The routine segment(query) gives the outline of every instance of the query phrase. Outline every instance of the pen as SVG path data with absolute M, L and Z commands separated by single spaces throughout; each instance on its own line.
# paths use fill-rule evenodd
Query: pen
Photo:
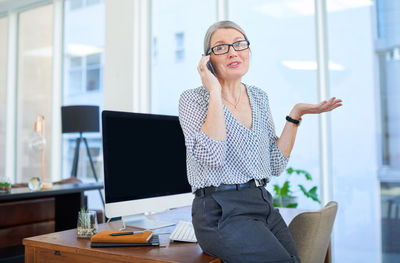
M 139 231 L 135 232 L 127 232 L 113 233 L 109 235 L 111 236 L 115 236 L 130 235 L 145 233 L 142 231 Z

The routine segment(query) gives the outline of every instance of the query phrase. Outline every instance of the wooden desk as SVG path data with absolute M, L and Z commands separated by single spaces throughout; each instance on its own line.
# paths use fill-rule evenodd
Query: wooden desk
M 121 247 L 99 248 L 90 248 L 90 241 L 87 239 L 77 239 L 76 229 L 64 231 L 24 239 L 25 251 L 25 263 L 54 262 L 62 262 L 85 263 L 89 262 L 102 263 L 110 262 L 117 263 L 126 262 L 149 263 L 170 263 L 174 262 L 185 263 L 213 263 L 220 262 L 220 260 L 204 254 L 197 243 L 182 243 L 178 242 L 164 243 L 168 239 L 168 235 L 161 235 L 161 244 L 166 246 L 156 247 Z M 98 225 L 100 230 L 118 230 L 122 225 L 121 221 Z
M 58 231 L 75 228 L 76 226 L 78 212 L 83 205 L 84 195 L 84 191 L 90 190 L 103 189 L 102 183 L 83 183 L 81 184 L 75 184 L 55 185 L 50 189 L 33 192 L 26 188 L 12 188 L 10 193 L 0 193 L 0 261 L 11 258 L 16 259 L 21 258 L 23 261 L 24 249 L 22 242 L 22 238 Z
M 90 241 L 87 239 L 78 239 L 76 229 L 23 239 L 23 243 L 25 246 L 25 263 L 55 262 L 70 263 L 84 263 L 89 262 L 102 263 L 111 262 L 116 263 L 127 262 L 150 263 L 220 263 L 222 262 L 218 259 L 203 253 L 201 249 L 197 243 L 169 242 L 168 235 L 160 235 L 161 247 L 128 247 L 90 248 Z M 181 220 L 191 220 L 190 207 L 184 207 L 151 216 L 152 218 L 174 222 Z M 289 223 L 293 217 L 304 210 L 294 209 L 282 209 L 281 213 L 286 222 Z M 99 230 L 118 230 L 123 226 L 121 221 L 113 222 L 99 225 Z M 172 231 L 175 226 L 173 226 L 154 231 L 157 232 Z M 324 262 L 330 262 L 328 259 Z

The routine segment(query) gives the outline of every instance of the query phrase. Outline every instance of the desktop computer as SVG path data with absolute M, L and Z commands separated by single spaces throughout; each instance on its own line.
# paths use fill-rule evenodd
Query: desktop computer
M 114 111 L 102 111 L 102 128 L 105 194 L 105 213 L 108 218 L 121 217 L 125 225 L 148 229 L 153 229 L 170 225 L 173 223 L 152 221 L 143 216 L 146 213 L 163 211 L 168 209 L 191 205 L 194 198 L 187 180 L 186 163 L 186 150 L 183 133 L 177 116 L 122 112 Z

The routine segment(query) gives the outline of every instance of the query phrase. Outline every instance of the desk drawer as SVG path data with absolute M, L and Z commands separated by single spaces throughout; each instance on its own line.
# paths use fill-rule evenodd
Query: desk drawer
M 36 223 L 22 225 L 16 226 L 0 229 L 0 248 L 5 247 L 19 245 L 23 244 L 22 243 L 23 238 L 35 236 L 55 232 L 55 220 L 51 221 L 48 221 Z
M 65 263 L 89 263 L 87 262 L 94 263 L 124 263 L 124 261 L 118 261 L 113 258 L 101 257 L 97 257 L 85 255 L 77 254 L 56 250 L 47 249 L 41 248 L 29 248 L 31 253 L 33 252 L 34 256 L 26 255 L 26 263 L 46 263 L 50 262 Z M 142 261 L 145 262 L 151 262 L 149 261 Z M 150 261 L 153 262 L 155 261 Z
M 0 203 L 0 228 L 5 228 L 7 227 L 20 225 L 39 222 L 53 220 L 55 219 L 55 198 L 41 198 L 39 199 L 32 199 L 16 201 L 4 202 Z

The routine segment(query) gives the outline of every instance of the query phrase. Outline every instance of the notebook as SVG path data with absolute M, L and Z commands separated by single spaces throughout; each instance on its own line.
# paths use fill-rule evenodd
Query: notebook
M 111 247 L 128 247 L 147 246 L 158 246 L 160 245 L 159 236 L 157 235 L 153 235 L 149 240 L 148 242 L 144 243 L 115 243 L 97 242 L 91 242 L 91 246 L 92 248 Z
M 137 233 L 129 235 L 110 236 L 112 234 L 129 232 L 133 231 L 111 231 L 105 230 L 98 233 L 91 238 L 91 247 L 127 246 L 152 246 L 159 245 L 159 241 L 158 236 L 153 235 L 152 231 L 142 231 L 141 233 Z

